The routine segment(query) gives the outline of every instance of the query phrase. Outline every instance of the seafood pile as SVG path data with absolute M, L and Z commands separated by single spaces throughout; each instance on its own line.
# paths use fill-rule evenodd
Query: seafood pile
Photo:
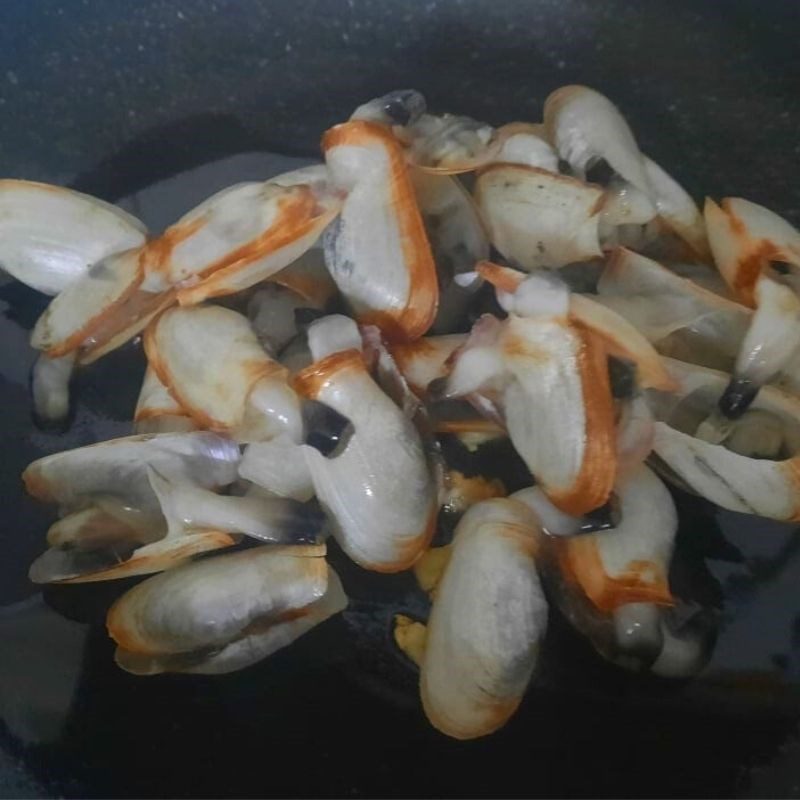
M 218 192 L 158 235 L 115 206 L 67 189 L 18 180 L 0 180 L 0 265 L 9 275 L 54 298 L 34 327 L 30 344 L 40 352 L 31 380 L 35 415 L 46 424 L 68 420 L 72 374 L 127 342 L 141 339 L 148 363 L 129 436 L 40 458 L 22 474 L 28 493 L 59 510 L 29 576 L 35 583 L 79 583 L 148 575 L 113 603 L 106 618 L 119 666 L 136 675 L 231 672 L 259 661 L 347 607 L 345 588 L 327 558 L 329 535 L 339 551 L 367 570 L 388 573 L 411 570 L 431 605 L 427 620 L 396 616 L 393 640 L 419 668 L 421 704 L 433 726 L 464 740 L 495 732 L 514 714 L 536 669 L 552 603 L 611 663 L 668 678 L 688 678 L 706 665 L 715 633 L 669 583 L 679 517 L 668 483 L 736 512 L 791 522 L 800 517 L 800 233 L 774 212 L 741 198 L 707 199 L 703 211 L 674 179 L 641 151 L 624 117 L 606 97 L 585 86 L 566 86 L 546 98 L 542 123 L 515 122 L 497 128 L 463 116 L 431 114 L 418 91 L 397 91 L 368 102 L 322 136 L 323 163 Z M 516 472 L 516 483 L 454 464 L 454 450 L 469 458 L 493 447 Z

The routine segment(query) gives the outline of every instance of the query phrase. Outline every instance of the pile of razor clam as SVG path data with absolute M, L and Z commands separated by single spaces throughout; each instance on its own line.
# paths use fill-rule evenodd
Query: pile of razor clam
M 321 138 L 324 163 L 218 192 L 158 235 L 112 205 L 66 189 L 18 180 L 0 180 L 0 263 L 7 273 L 54 298 L 34 328 L 33 404 L 40 420 L 67 419 L 71 375 L 140 334 L 148 362 L 130 436 L 48 456 L 32 463 L 22 475 L 28 492 L 60 512 L 29 575 L 37 583 L 98 581 L 151 574 L 115 601 L 106 618 L 119 666 L 135 674 L 228 672 L 256 663 L 348 605 L 342 583 L 326 560 L 326 533 L 362 568 L 386 573 L 412 569 L 432 603 L 427 621 L 396 617 L 395 642 L 419 665 L 421 702 L 433 726 L 456 739 L 483 736 L 501 727 L 514 713 L 535 669 L 551 602 L 613 663 L 667 677 L 688 677 L 705 666 L 710 633 L 687 617 L 668 580 L 678 518 L 666 481 L 727 509 L 785 521 L 800 520 L 800 232 L 772 211 L 743 199 L 706 200 L 703 213 L 676 181 L 642 152 L 619 109 L 592 88 L 567 85 L 548 96 L 543 123 L 514 123 L 497 128 L 460 116 L 430 114 L 420 93 L 400 90 L 367 103 Z M 448 463 L 444 440 L 473 452 L 505 438 L 527 468 L 522 489 L 510 495 L 501 480 L 461 472 Z M 443 510 L 460 517 L 450 543 L 431 547 Z

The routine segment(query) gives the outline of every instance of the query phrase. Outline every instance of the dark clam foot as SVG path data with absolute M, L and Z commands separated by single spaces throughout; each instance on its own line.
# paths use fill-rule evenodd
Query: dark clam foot
M 733 376 L 718 403 L 719 408 L 723 415 L 730 419 L 737 419 L 744 414 L 757 396 L 760 386 L 749 379 Z

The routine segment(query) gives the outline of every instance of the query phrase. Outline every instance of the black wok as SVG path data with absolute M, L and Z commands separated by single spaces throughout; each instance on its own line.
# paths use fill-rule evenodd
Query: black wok
M 35 431 L 26 386 L 33 355 L 26 334 L 47 299 L 0 278 L 0 605 L 26 604 L 0 614 L 0 796 L 764 796 L 798 796 L 800 766 L 792 740 L 800 711 L 800 547 L 796 530 L 737 514 L 718 514 L 697 500 L 681 496 L 681 540 L 709 604 L 719 606 L 724 626 L 706 675 L 689 684 L 667 685 L 607 667 L 556 615 L 548 639 L 546 660 L 519 713 L 503 731 L 488 739 L 466 744 L 448 740 L 427 726 L 416 698 L 416 674 L 391 645 L 388 623 L 392 611 L 412 602 L 404 576 L 376 580 L 352 566 L 342 577 L 354 600 L 351 610 L 255 668 L 223 678 L 135 678 L 114 668 L 101 610 L 122 587 L 49 591 L 42 600 L 26 579 L 27 564 L 40 551 L 50 512 L 24 496 L 18 475 L 29 460 L 122 431 L 131 412 L 143 363 L 134 346 L 105 359 L 80 377 L 80 407 L 69 434 Z M 116 202 L 186 170 L 248 152 L 313 157 L 321 131 L 366 99 L 397 87 L 423 90 L 431 107 L 498 122 L 539 117 L 543 98 L 558 85 L 582 81 L 604 91 L 623 108 L 645 152 L 667 167 L 695 197 L 742 195 L 773 208 L 799 224 L 800 8 L 796 3 L 760 0 L 642 2 L 570 0 L 292 0 L 138 0 L 4 0 L 0 13 L 0 175 L 62 183 Z M 271 160 L 255 155 L 180 179 L 148 211 L 160 225 L 219 185 L 270 169 Z M 87 626 L 52 628 L 51 607 Z

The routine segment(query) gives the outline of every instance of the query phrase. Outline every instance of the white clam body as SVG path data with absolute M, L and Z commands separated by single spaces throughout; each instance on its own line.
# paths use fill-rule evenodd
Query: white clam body
M 185 432 L 197 429 L 197 425 L 170 393 L 166 386 L 161 381 L 153 368 L 147 367 L 134 414 L 134 432 L 140 434 L 154 433 Z
M 314 485 L 303 446 L 292 441 L 288 435 L 284 434 L 266 442 L 253 442 L 245 448 L 239 468 L 240 477 L 250 481 L 260 487 L 280 497 L 285 497 L 305 502 L 314 496 Z
M 599 226 L 603 197 L 602 189 L 543 169 L 515 164 L 494 164 L 483 170 L 476 181 L 475 198 L 493 245 L 510 261 L 527 270 L 543 267 L 554 268 L 600 256 Z
M 206 488 L 225 486 L 235 481 L 240 456 L 238 445 L 209 431 L 178 434 L 138 435 L 109 441 L 47 456 L 32 463 L 24 472 L 23 479 L 30 494 L 42 500 L 57 503 L 64 509 L 79 508 L 94 496 L 107 495 L 124 498 L 132 506 L 143 509 L 156 507 L 155 497 L 149 483 L 147 470 L 150 466 L 168 478 L 191 482 Z
M 383 126 L 358 120 L 331 128 L 323 139 L 326 160 L 334 181 L 347 195 L 339 218 L 325 236 L 325 260 L 331 275 L 360 322 L 377 324 L 398 339 L 416 339 L 427 331 L 435 318 L 438 304 L 438 286 L 436 269 L 409 173 L 400 145 Z
M 173 307 L 166 311 L 146 333 L 145 346 L 149 363 L 169 392 L 195 421 L 200 426 L 232 435 L 242 441 L 265 439 L 282 430 L 299 437 L 300 420 L 297 400 L 285 381 L 285 369 L 270 358 L 260 344 L 247 319 L 233 310 L 215 306 Z
M 325 165 L 297 170 L 262 182 L 241 183 L 220 191 L 189 212 L 149 245 L 143 259 L 146 274 L 145 289 L 162 290 L 177 285 L 180 303 L 194 304 L 211 297 L 230 294 L 247 288 L 275 274 L 303 255 L 312 246 L 338 210 L 339 200 L 328 188 Z
M 56 296 L 37 322 L 31 336 L 31 343 L 34 348 L 44 350 L 50 357 L 58 357 L 78 350 L 80 362 L 87 363 L 123 343 L 143 329 L 149 320 L 173 300 L 169 294 L 148 292 L 141 289 L 143 274 L 140 259 L 142 249 L 133 249 L 115 253 L 92 265 L 85 273 Z
M 657 399 L 654 451 L 674 475 L 695 492 L 718 505 L 731 510 L 793 522 L 800 517 L 800 400 L 771 386 L 763 387 L 744 416 L 732 424 L 734 435 L 738 433 L 739 447 L 735 439 L 720 443 L 699 438 L 700 425 L 707 416 L 715 414 L 716 402 L 729 382 L 728 374 L 669 359 L 668 366 L 681 388 L 675 397 L 663 396 Z M 768 446 L 767 452 L 761 450 L 766 435 Z M 743 436 L 752 424 L 751 436 Z M 777 435 L 772 436 L 772 421 Z
M 762 206 L 742 198 L 724 198 L 720 207 L 710 199 L 706 200 L 704 214 L 709 242 L 716 265 L 731 290 L 746 304 L 754 305 L 753 291 L 757 280 L 763 270 L 769 266 L 770 261 L 783 261 L 793 266 L 796 272 L 800 267 L 800 232 L 787 221 L 774 212 Z
M 408 568 L 421 555 L 432 535 L 437 506 L 436 491 L 419 434 L 412 423 L 378 386 L 368 373 L 360 352 L 354 349 L 335 353 L 314 364 L 295 377 L 295 384 L 301 393 L 327 405 L 352 422 L 354 431 L 343 451 L 330 459 L 308 446 L 304 448 L 316 495 L 332 519 L 334 536 L 348 555 L 361 565 L 377 571 L 393 572 Z
M 237 445 L 210 433 L 197 432 L 178 434 L 138 435 L 63 452 L 33 462 L 22 475 L 28 492 L 39 499 L 58 504 L 62 519 L 52 527 L 47 539 L 51 547 L 32 564 L 30 578 L 37 583 L 57 581 L 96 581 L 150 573 L 170 568 L 200 553 L 229 546 L 235 541 L 227 532 L 217 529 L 205 529 L 195 532 L 168 530 L 159 496 L 153 489 L 150 479 L 152 469 L 174 483 L 194 485 L 200 491 L 224 486 L 234 482 L 240 455 Z
M 559 88 L 546 99 L 544 110 L 544 121 L 547 134 L 561 157 L 579 174 L 583 174 L 597 160 L 604 159 L 614 171 L 638 189 L 650 195 L 651 189 L 644 161 L 630 127 L 616 106 L 602 94 L 585 86 L 572 85 Z
M 437 590 L 428 625 L 426 649 L 421 667 L 420 687 L 424 709 L 431 723 L 444 733 L 459 739 L 469 739 L 489 734 L 503 725 L 518 707 L 536 665 L 540 643 L 547 626 L 547 604 L 539 582 L 536 565 L 538 523 L 534 514 L 522 504 L 509 499 L 492 499 L 473 505 L 461 520 L 456 531 L 451 556 Z
M 146 241 L 146 228 L 141 222 L 119 208 L 96 198 L 66 188 L 27 181 L 0 179 L 0 268 L 32 288 L 49 295 L 56 295 L 86 274 L 91 266 L 113 254 L 141 246 Z
M 43 353 L 38 357 L 33 369 L 32 378 L 32 395 L 35 412 L 40 419 L 50 422 L 57 422 L 63 420 L 68 416 L 70 407 L 70 396 L 69 387 L 75 367 L 75 353 L 69 353 L 61 357 L 51 358 Z
M 308 606 L 322 598 L 328 586 L 328 568 L 324 558 L 325 547 L 259 547 L 190 564 L 144 581 L 122 596 L 109 611 L 107 621 L 109 632 L 122 651 L 117 657 L 120 662 L 127 652 L 140 656 L 172 656 L 220 649 L 249 633 L 259 623 L 270 623 Z

